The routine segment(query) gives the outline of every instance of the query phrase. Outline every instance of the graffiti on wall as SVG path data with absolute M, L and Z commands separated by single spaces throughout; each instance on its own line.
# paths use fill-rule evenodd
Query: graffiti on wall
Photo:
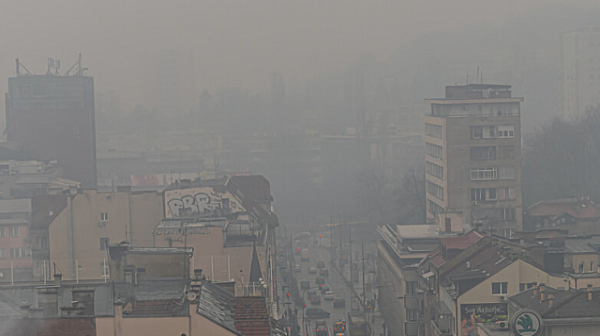
M 243 211 L 243 208 L 237 203 L 232 195 L 228 193 L 219 193 L 212 190 L 212 188 L 198 188 L 196 189 L 191 189 L 171 191 L 165 194 L 167 217 L 175 218 L 178 217 L 191 217 L 211 212 L 228 207 L 233 212 Z M 222 204 L 226 201 L 226 205 Z

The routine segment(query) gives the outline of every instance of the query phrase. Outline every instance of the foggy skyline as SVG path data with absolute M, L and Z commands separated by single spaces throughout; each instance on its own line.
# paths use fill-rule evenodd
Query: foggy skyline
M 267 94 L 272 72 L 280 71 L 288 82 L 298 80 L 301 84 L 323 72 L 342 70 L 364 53 L 372 54 L 380 61 L 385 61 L 404 43 L 422 34 L 462 28 L 479 24 L 490 26 L 504 24 L 549 4 L 567 4 L 571 1 L 504 1 L 500 7 L 493 1 L 462 0 L 460 4 L 436 1 L 380 1 L 376 2 L 346 1 L 309 1 L 291 2 L 257 1 L 248 2 L 228 1 L 175 2 L 139 1 L 122 3 L 114 1 L 93 2 L 87 1 L 59 0 L 50 2 L 30 1 L 0 1 L 0 65 L 1 91 L 6 92 L 6 78 L 14 76 L 14 59 L 18 58 L 30 71 L 40 74 L 45 72 L 46 57 L 61 59 L 63 73 L 74 63 L 79 52 L 83 54 L 84 66 L 89 67 L 98 92 L 118 91 L 123 110 L 130 110 L 136 105 L 149 100 L 144 81 L 147 55 L 161 50 L 172 49 L 193 53 L 196 92 L 235 86 L 253 93 Z M 594 5 L 596 0 L 577 1 L 577 6 Z

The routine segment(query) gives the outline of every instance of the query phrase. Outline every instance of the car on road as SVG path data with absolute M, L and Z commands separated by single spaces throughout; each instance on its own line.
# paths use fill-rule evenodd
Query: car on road
M 320 271 L 320 275 L 326 277 L 330 276 L 329 275 L 329 270 L 326 268 L 321 268 Z
M 298 255 L 300 255 L 302 250 L 300 247 L 297 247 L 295 250 L 295 254 Z
M 317 276 L 315 280 L 315 282 L 317 285 L 321 285 L 325 284 L 325 279 L 323 277 L 319 276 Z
M 317 268 L 321 269 L 324 268 L 325 268 L 325 264 L 324 261 L 320 260 L 317 263 Z
M 328 336 L 328 330 L 327 326 L 326 321 L 316 321 L 315 325 L 316 331 L 316 336 Z
M 310 266 L 308 272 L 310 274 L 316 274 L 317 272 L 317 268 L 314 266 Z
M 330 317 L 330 313 L 322 309 L 318 308 L 307 308 L 304 313 L 306 317 L 311 318 L 328 318 Z
M 334 293 L 330 290 L 326 292 L 324 296 L 324 300 L 327 301 L 333 301 L 335 297 L 334 298 Z
M 320 285 L 318 285 L 319 289 L 321 292 L 321 294 L 325 294 L 328 291 L 330 291 L 330 287 L 328 285 L 324 284 Z
M 297 264 L 294 267 L 294 272 L 299 273 L 300 273 L 302 269 L 301 270 L 301 265 Z
M 345 335 L 346 329 L 346 322 L 342 320 L 339 320 L 333 324 L 333 329 L 334 335 Z
M 344 308 L 345 306 L 345 298 L 335 298 L 333 304 L 334 308 Z
M 309 261 L 311 256 L 310 255 L 308 249 L 303 249 L 301 253 L 301 261 Z
M 300 286 L 301 290 L 308 290 L 310 287 L 310 281 L 306 280 L 302 280 L 301 282 L 300 280 Z
M 320 305 L 321 303 L 321 297 L 317 295 L 312 295 L 314 296 L 309 296 L 311 305 Z

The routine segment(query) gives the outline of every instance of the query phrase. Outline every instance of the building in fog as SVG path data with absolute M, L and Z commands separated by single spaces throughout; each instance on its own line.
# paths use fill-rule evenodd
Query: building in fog
M 56 71 L 49 70 L 45 75 L 35 75 L 19 72 L 21 67 L 17 59 L 17 76 L 8 79 L 8 92 L 6 96 L 6 131 L 8 141 L 18 142 L 28 158 L 43 161 L 57 160 L 59 165 L 64 168 L 64 177 L 81 182 L 82 187 L 96 187 L 96 144 L 94 102 L 94 85 L 93 78 L 82 74 L 81 61 L 75 75 L 61 75 Z
M 481 225 L 497 234 L 509 236 L 515 231 L 522 230 L 521 163 L 521 148 L 520 103 L 524 99 L 511 96 L 511 86 L 505 85 L 471 84 L 462 86 L 447 86 L 445 98 L 427 100 L 431 105 L 431 109 L 425 117 L 427 218 L 444 222 L 445 231 L 455 231 L 458 226 L 452 221 L 458 221 L 472 226 Z
M 561 41 L 562 88 L 563 110 L 563 116 L 568 118 L 582 115 L 587 110 L 592 107 L 597 107 L 600 103 L 600 26 L 583 28 L 562 34 Z

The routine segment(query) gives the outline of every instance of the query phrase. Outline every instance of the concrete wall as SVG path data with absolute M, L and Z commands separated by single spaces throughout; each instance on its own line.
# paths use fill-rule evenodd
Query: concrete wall
M 519 283 L 530 283 L 535 282 L 539 284 L 544 283 L 548 286 L 555 288 L 562 287 L 568 287 L 568 283 L 564 282 L 562 278 L 550 275 L 538 268 L 524 261 L 517 259 L 517 260 L 497 273 L 482 282 L 459 297 L 457 301 L 459 310 L 456 313 L 455 320 L 460 329 L 460 322 L 462 318 L 460 310 L 461 304 L 491 303 L 508 302 L 500 300 L 502 296 L 506 300 L 511 296 L 519 293 Z M 505 295 L 492 295 L 492 282 L 508 282 L 508 293 Z
M 383 242 L 378 242 L 378 278 L 381 286 L 378 290 L 378 303 L 379 309 L 390 333 L 393 336 L 400 336 L 404 335 L 404 324 L 406 313 L 403 300 L 396 298 L 404 295 L 404 280 L 402 270 L 398 267 L 389 254 L 386 249 Z
M 131 196 L 129 192 L 99 192 L 95 190 L 82 190 L 76 195 L 72 197 L 71 208 L 67 207 L 54 219 L 49 228 L 50 260 L 58 266 L 63 275 L 63 279 L 101 279 L 101 264 L 108 259 L 108 251 L 101 248 L 100 238 L 108 238 L 110 244 L 126 241 L 131 238 L 132 226 L 135 237 L 141 237 L 140 242 L 147 242 L 154 227 L 162 218 L 162 212 L 156 210 L 160 207 L 161 195 L 156 193 Z M 71 255 L 70 249 L 74 249 L 74 257 L 78 266 L 78 273 L 75 269 L 75 263 Z M 130 202 L 137 215 L 130 217 Z M 108 221 L 103 221 L 101 217 L 101 213 L 108 213 Z M 71 219 L 72 221 L 72 241 L 71 236 Z
M 164 191 L 164 206 L 165 218 L 182 217 L 191 216 L 199 213 L 211 211 L 217 209 L 223 209 L 223 199 L 229 199 L 229 206 L 232 213 L 245 211 L 240 202 L 228 191 L 222 192 L 215 191 L 213 187 L 199 187 L 197 188 L 184 188 Z

